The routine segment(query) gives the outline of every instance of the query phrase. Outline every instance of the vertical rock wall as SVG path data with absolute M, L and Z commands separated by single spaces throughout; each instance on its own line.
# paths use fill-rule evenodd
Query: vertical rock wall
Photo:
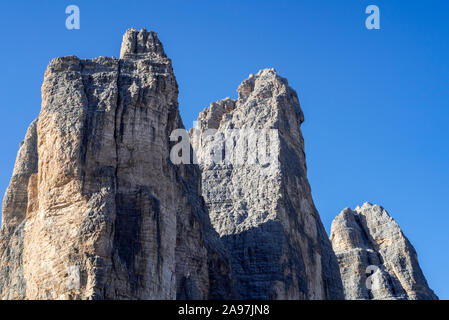
M 173 299 L 177 297 L 201 299 L 227 297 L 231 274 L 224 249 L 213 230 L 200 198 L 199 171 L 193 166 L 173 166 L 169 160 L 169 135 L 172 130 L 181 126 L 177 100 L 178 90 L 172 67 L 155 33 L 142 30 L 138 32 L 132 29 L 124 35 L 120 59 L 103 57 L 87 60 L 70 57 L 55 58 L 48 66 L 42 88 L 42 108 L 38 121 L 31 126 L 19 154 L 13 178 L 5 198 L 2 229 L 1 298 L 56 299 Z M 215 286 L 219 286 L 221 290 L 209 291 Z M 217 272 L 215 266 L 220 266 L 222 271 Z
M 85 60 L 72 56 L 53 59 L 47 68 L 42 89 L 42 107 L 38 119 L 31 124 L 20 147 L 10 184 L 3 200 L 2 226 L 0 232 L 0 299 L 344 299 L 343 284 L 347 299 L 436 299 L 420 269 L 414 249 L 396 224 L 381 207 L 367 204 L 355 210 L 346 209 L 334 220 L 331 238 L 336 257 L 313 202 L 308 181 L 303 139 L 300 127 L 304 119 L 296 92 L 272 69 L 262 70 L 239 85 L 237 101 L 228 98 L 212 104 L 200 114 L 197 126 L 190 133 L 194 156 L 200 166 L 188 162 L 174 165 L 169 155 L 178 141 L 171 141 L 172 130 L 184 128 L 178 111 L 178 88 L 171 64 L 156 33 L 129 29 L 124 35 L 119 59 L 107 57 Z M 366 269 L 376 265 L 372 288 L 366 288 Z
M 296 92 L 288 86 L 287 80 L 277 75 L 274 69 L 266 69 L 244 81 L 238 88 L 239 98 L 235 101 L 228 98 L 212 104 L 200 114 L 196 128 L 191 130 L 192 144 L 202 171 L 203 194 L 212 223 L 232 255 L 232 267 L 236 276 L 238 292 L 243 299 L 343 299 L 343 292 L 337 262 L 313 201 L 307 177 L 303 138 L 300 129 L 303 117 Z
M 28 186 L 32 176 L 36 176 L 38 163 L 37 150 L 37 119 L 29 126 L 24 140 L 20 146 L 11 180 L 4 197 L 2 205 L 2 226 L 0 232 L 0 297 L 4 299 L 23 299 L 26 295 L 26 283 L 24 278 L 22 257 L 24 242 L 24 233 L 25 221 L 28 204 Z

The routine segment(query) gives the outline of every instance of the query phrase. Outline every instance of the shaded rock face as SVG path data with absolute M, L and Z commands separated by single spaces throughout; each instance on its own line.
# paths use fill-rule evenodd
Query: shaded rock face
M 226 99 L 213 103 L 200 114 L 196 127 L 190 131 L 192 146 L 202 170 L 202 191 L 212 224 L 231 253 L 233 271 L 237 281 L 236 287 L 241 298 L 246 299 L 343 299 L 343 291 L 337 262 L 329 241 L 313 202 L 307 176 L 303 139 L 300 128 L 303 117 L 296 92 L 288 86 L 287 80 L 277 75 L 274 69 L 267 69 L 251 76 L 238 87 L 238 100 Z
M 232 289 L 232 279 L 228 254 L 211 225 L 200 194 L 201 187 L 198 168 L 193 165 L 174 166 L 169 160 L 170 141 L 168 136 L 172 130 L 183 126 L 179 115 L 177 98 L 178 90 L 171 63 L 155 33 L 130 29 L 124 35 L 120 59 L 103 57 L 87 60 L 71 57 L 55 58 L 48 66 L 42 88 L 42 108 L 38 119 L 30 127 L 20 148 L 11 182 L 4 199 L 0 245 L 0 299 L 189 299 L 230 298 Z
M 419 265 L 416 251 L 402 232 L 398 225 L 381 206 L 366 203 L 361 207 L 357 207 L 354 211 L 348 208 L 344 209 L 333 221 L 330 240 L 337 257 L 345 292 L 346 299 L 351 300 L 359 299 L 366 300 L 370 299 L 381 300 L 389 299 L 394 300 L 412 300 L 439 299 L 429 287 Z

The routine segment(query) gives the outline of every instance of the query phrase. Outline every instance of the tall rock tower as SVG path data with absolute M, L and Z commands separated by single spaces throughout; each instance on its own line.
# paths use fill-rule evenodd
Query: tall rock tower
M 0 299 L 188 299 L 229 298 L 232 290 L 232 279 L 227 252 L 211 225 L 200 194 L 200 178 L 197 166 L 174 165 L 169 161 L 170 133 L 173 129 L 183 127 L 178 110 L 178 89 L 171 63 L 155 33 L 131 29 L 124 34 L 120 59 L 103 57 L 90 60 L 83 60 L 73 56 L 53 59 L 47 68 L 42 89 L 42 107 L 38 120 L 32 123 L 20 148 L 12 178 L 3 202 L 2 228 L 0 234 Z
M 340 268 L 346 299 L 351 300 L 359 299 L 364 300 L 433 300 L 438 298 L 429 287 L 419 265 L 416 251 L 409 241 L 402 232 L 398 225 L 381 206 L 365 203 L 362 207 L 358 207 L 354 210 L 346 208 L 336 217 L 332 224 L 331 235 L 332 246 L 336 253 Z
M 213 103 L 200 114 L 196 127 L 191 130 L 192 147 L 202 170 L 202 192 L 213 225 L 232 255 L 232 268 L 236 278 L 238 294 L 245 299 L 343 299 L 343 291 L 337 262 L 329 241 L 313 202 L 308 181 L 303 139 L 300 126 L 303 121 L 303 115 L 296 92 L 288 85 L 287 80 L 279 76 L 274 69 L 267 69 L 251 76 L 238 87 L 238 100 L 226 99 Z

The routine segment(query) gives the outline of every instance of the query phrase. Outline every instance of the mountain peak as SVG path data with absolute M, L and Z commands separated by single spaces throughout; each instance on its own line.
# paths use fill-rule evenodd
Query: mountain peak
M 121 47 L 120 56 L 121 59 L 128 58 L 145 58 L 146 56 L 157 55 L 164 57 L 166 57 L 163 46 L 158 37 L 156 32 L 152 31 L 148 31 L 144 28 L 139 31 L 133 28 L 127 30 L 123 36 L 123 39 Z

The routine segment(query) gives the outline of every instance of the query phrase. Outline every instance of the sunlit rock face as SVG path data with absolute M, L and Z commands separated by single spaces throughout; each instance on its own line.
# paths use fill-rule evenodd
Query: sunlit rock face
M 24 242 L 24 234 L 25 220 L 28 204 L 28 185 L 31 177 L 37 173 L 38 167 L 37 144 L 37 119 L 29 127 L 26 133 L 24 140 L 20 145 L 12 177 L 3 199 L 2 208 L 2 224 L 0 232 L 0 299 L 21 299 L 25 298 L 26 292 L 26 283 L 24 278 L 22 257 Z
M 433 300 L 438 298 L 429 287 L 419 265 L 416 251 L 394 220 L 382 206 L 365 203 L 362 207 L 358 207 L 354 210 L 346 208 L 336 217 L 332 224 L 331 235 L 332 245 L 338 260 L 345 292 L 346 299 L 351 300 L 359 299 L 364 300 Z
M 303 121 L 303 115 L 296 92 L 288 86 L 287 80 L 279 76 L 274 69 L 267 69 L 251 76 L 238 87 L 238 100 L 226 99 L 213 103 L 200 114 L 196 127 L 191 130 L 192 145 L 202 171 L 202 192 L 212 224 L 231 253 L 233 271 L 236 277 L 238 294 L 245 299 L 343 299 L 343 291 L 337 262 L 329 241 L 313 202 L 308 181 L 303 139 L 300 126 Z M 225 147 L 220 151 L 220 145 Z
M 428 287 L 417 262 L 416 253 L 395 222 L 378 206 L 365 205 L 353 211 L 346 209 L 333 223 L 330 243 L 314 204 L 308 180 L 303 138 L 300 127 L 304 119 L 297 94 L 274 69 L 265 69 L 243 81 L 238 90 L 238 99 L 226 99 L 213 103 L 200 114 L 198 121 L 181 153 L 173 152 L 180 142 L 172 134 L 184 128 L 179 114 L 178 87 L 171 64 L 155 32 L 131 29 L 124 34 L 119 58 L 103 57 L 88 60 L 70 56 L 53 59 L 46 70 L 42 90 L 42 103 L 40 115 L 30 126 L 20 146 L 11 180 L 3 200 L 2 224 L 0 232 L 0 299 L 345 299 L 436 299 Z M 365 289 L 365 269 L 371 265 L 379 266 L 371 279 L 381 287 Z M 188 161 L 173 161 L 173 157 L 185 159 L 186 152 Z
M 18 155 L 12 179 L 4 199 L 0 245 L 0 299 L 192 299 L 225 298 L 230 296 L 232 288 L 230 265 L 226 252 L 211 225 L 200 194 L 200 180 L 198 168 L 193 165 L 174 165 L 169 161 L 170 131 L 183 126 L 178 111 L 178 89 L 171 63 L 155 33 L 131 29 L 124 34 L 120 59 L 104 57 L 88 60 L 71 57 L 63 57 L 52 60 L 47 69 L 42 87 L 42 108 L 38 118 L 30 127 Z

